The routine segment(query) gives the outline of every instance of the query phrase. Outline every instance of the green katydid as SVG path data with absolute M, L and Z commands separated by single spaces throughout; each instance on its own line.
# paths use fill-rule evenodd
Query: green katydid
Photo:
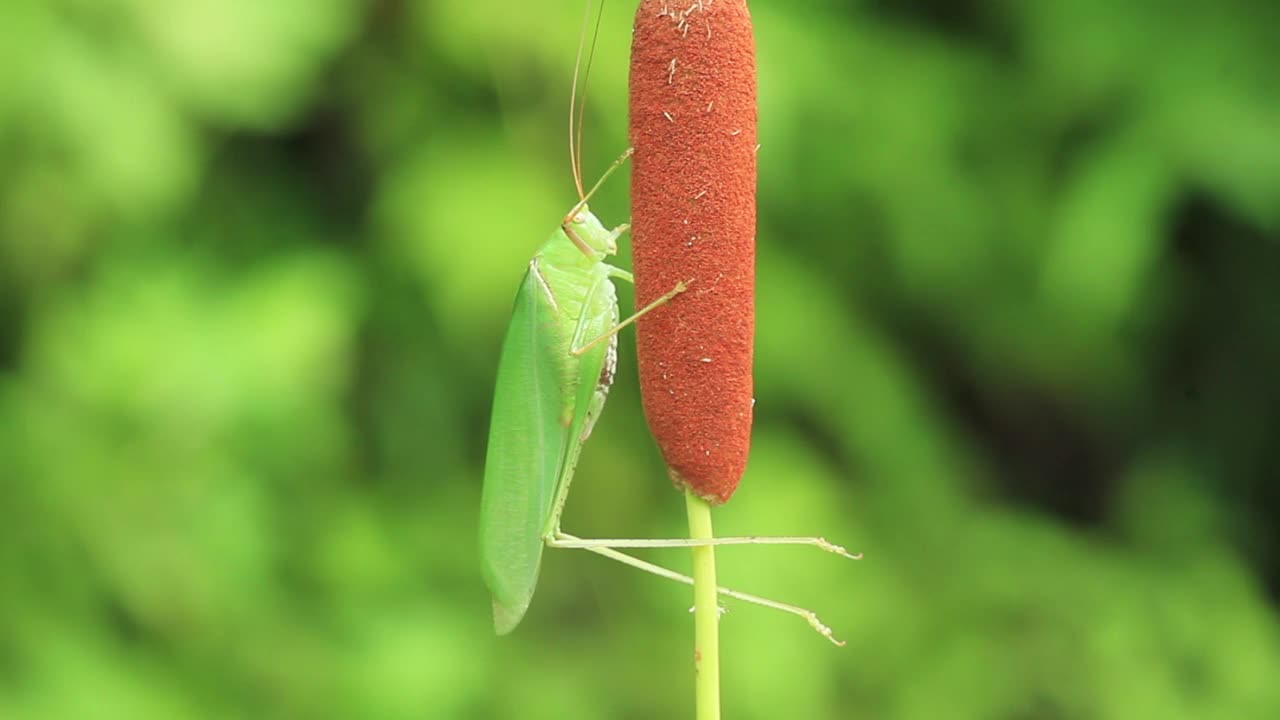
M 807 544 L 850 557 L 856 557 L 818 537 L 732 537 L 705 539 L 583 539 L 561 532 L 560 521 L 581 450 L 603 409 L 616 367 L 617 331 L 687 291 L 691 278 L 620 323 L 614 279 L 633 281 L 630 273 L 605 262 L 617 252 L 617 239 L 628 229 L 625 224 L 609 231 L 587 207 L 588 199 L 631 154 L 628 149 L 588 192 L 583 192 L 581 173 L 581 109 L 576 137 L 574 133 L 574 113 L 588 5 L 580 39 L 570 106 L 570 160 L 580 198 L 530 262 L 516 296 L 511 319 L 502 348 L 489 435 L 481 509 L 480 548 L 483 574 L 493 599 L 495 630 L 504 635 L 517 627 L 532 600 L 544 546 L 585 549 L 657 575 L 692 585 L 689 577 L 618 552 L 617 548 L 689 547 L 738 544 Z M 718 587 L 718 593 L 799 615 L 830 640 L 842 645 L 812 612 L 798 607 Z

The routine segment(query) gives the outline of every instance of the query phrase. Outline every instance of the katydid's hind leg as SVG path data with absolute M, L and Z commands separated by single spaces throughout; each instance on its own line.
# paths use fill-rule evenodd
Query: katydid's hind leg
M 678 282 L 672 290 L 661 296 L 621 322 L 580 347 L 572 348 L 571 353 L 576 356 L 584 354 L 598 344 L 615 335 L 623 329 L 648 313 L 667 303 L 688 289 L 688 285 L 692 280 L 687 283 L 683 281 Z M 610 274 L 616 276 L 612 268 Z M 627 271 L 617 270 L 617 272 L 625 273 Z
M 547 544 L 553 547 L 579 549 L 608 548 L 684 548 L 737 545 L 802 545 L 813 546 L 825 551 L 858 561 L 863 557 L 861 553 L 853 554 L 843 547 L 832 543 L 821 537 L 769 536 L 723 537 L 703 539 L 682 538 L 668 539 L 637 539 L 617 538 L 583 539 L 561 533 L 547 539 Z
M 729 597 L 760 606 L 777 610 L 801 617 L 816 631 L 837 646 L 843 646 L 847 643 L 836 638 L 831 628 L 825 625 L 814 612 L 800 607 L 737 591 L 723 587 L 717 587 L 717 593 Z M 694 585 L 694 581 L 691 577 L 639 559 L 607 547 L 595 546 L 559 545 L 559 547 L 573 547 L 595 553 L 651 574 L 688 585 Z M 557 533 L 557 540 L 571 543 L 575 541 L 584 542 L 579 538 L 563 533 Z M 548 544 L 556 547 L 549 539 Z

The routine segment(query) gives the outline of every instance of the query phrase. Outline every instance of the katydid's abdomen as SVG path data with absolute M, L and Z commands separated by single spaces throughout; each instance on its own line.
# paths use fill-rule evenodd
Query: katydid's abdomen
M 502 635 L 514 629 L 526 612 L 536 587 L 544 539 L 559 528 L 552 527 L 577 461 L 579 450 L 602 410 L 613 375 L 616 358 L 616 334 L 582 353 L 573 352 L 616 326 L 618 319 L 616 292 L 610 277 L 618 272 L 603 261 L 615 248 L 612 234 L 585 207 L 565 224 L 592 251 L 589 256 L 559 228 L 532 259 L 518 290 L 500 358 L 487 451 L 481 509 L 480 551 L 484 578 L 493 598 L 495 630 Z

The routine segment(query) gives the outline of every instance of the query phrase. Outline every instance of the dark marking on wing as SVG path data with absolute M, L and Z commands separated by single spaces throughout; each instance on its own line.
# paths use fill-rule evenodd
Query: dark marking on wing
M 598 390 L 607 393 L 613 382 L 615 377 L 617 365 L 617 340 L 616 335 L 609 340 L 607 347 L 605 359 L 597 385 Z

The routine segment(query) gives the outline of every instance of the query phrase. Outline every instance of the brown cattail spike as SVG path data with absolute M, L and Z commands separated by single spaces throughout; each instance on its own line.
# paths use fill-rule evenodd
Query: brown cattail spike
M 755 48 L 746 0 L 644 0 L 637 11 L 632 48 L 630 82 L 630 139 L 635 150 L 632 183 L 632 228 L 638 305 L 648 304 L 681 281 L 693 281 L 684 296 L 638 322 L 638 362 L 646 417 L 677 486 L 690 489 L 712 503 L 726 502 L 737 488 L 747 462 L 752 418 L 757 117 Z

